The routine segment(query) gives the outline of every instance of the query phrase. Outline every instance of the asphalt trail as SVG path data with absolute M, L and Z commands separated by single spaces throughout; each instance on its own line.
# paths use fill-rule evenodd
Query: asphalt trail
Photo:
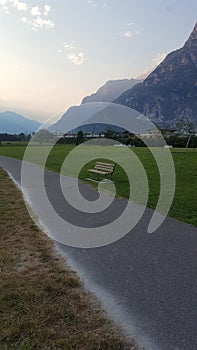
M 101 303 L 113 319 L 120 324 L 127 333 L 135 338 L 137 342 L 147 350 L 193 350 L 197 349 L 196 336 L 196 286 L 196 276 L 197 266 L 196 261 L 197 231 L 196 227 L 179 222 L 173 218 L 167 217 L 161 227 L 153 235 L 146 232 L 153 211 L 147 208 L 142 218 L 135 228 L 123 238 L 112 244 L 100 248 L 88 249 L 73 248 L 56 243 L 57 248 L 67 259 L 69 264 L 77 271 L 84 281 L 85 287 L 94 292 Z M 101 218 L 97 215 L 76 215 L 75 210 L 66 203 L 59 185 L 59 175 L 53 172 L 45 171 L 45 181 L 48 197 L 53 206 L 64 219 L 77 223 L 86 227 L 98 226 L 111 221 L 124 210 L 126 204 L 125 200 L 116 199 L 108 210 L 105 210 Z M 21 168 L 21 161 L 5 157 L 0 157 L 0 166 L 10 174 L 14 180 L 20 185 L 21 178 L 20 174 Z M 86 185 L 80 185 L 80 191 L 91 200 L 96 199 L 97 194 Z

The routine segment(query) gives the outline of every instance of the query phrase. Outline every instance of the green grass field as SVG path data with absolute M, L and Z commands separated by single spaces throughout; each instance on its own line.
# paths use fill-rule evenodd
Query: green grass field
M 169 215 L 178 219 L 197 226 L 197 160 L 197 149 L 194 150 L 190 149 L 172 149 L 172 156 L 174 161 L 176 173 L 176 190 L 174 200 Z M 149 184 L 149 190 L 148 207 L 155 208 L 158 199 L 160 188 L 159 174 L 156 163 L 150 151 L 146 148 L 132 148 L 132 149 L 142 163 L 146 171 Z M 60 172 L 62 164 L 66 156 L 74 149 L 74 145 L 58 145 L 53 148 L 48 157 L 46 164 L 46 168 L 53 171 Z M 113 180 L 116 186 L 117 196 L 120 197 L 128 198 L 129 190 L 128 180 L 124 170 L 119 166 L 117 166 L 113 175 Z M 0 155 L 22 159 L 23 158 L 26 147 L 15 144 L 16 145 L 9 144 L 0 146 Z M 32 161 L 40 165 L 40 156 L 46 151 L 48 146 L 35 146 L 33 152 Z M 103 178 L 96 177 L 89 174 L 87 170 L 94 166 L 95 160 L 88 163 L 81 169 L 80 178 L 83 180 L 90 177 L 98 180 Z M 95 147 L 84 146 L 85 154 L 94 154 Z M 75 155 L 74 162 L 76 164 L 80 163 L 80 153 Z M 115 148 L 109 146 L 111 154 L 114 154 Z M 98 157 L 95 159 L 110 159 L 110 157 Z M 72 168 L 68 174 L 66 175 L 72 175 Z M 103 150 L 103 146 L 95 146 L 99 148 Z M 97 184 L 90 183 L 95 186 Z

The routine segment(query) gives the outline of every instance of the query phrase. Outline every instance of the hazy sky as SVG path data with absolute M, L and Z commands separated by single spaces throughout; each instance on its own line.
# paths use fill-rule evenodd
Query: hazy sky
M 155 65 L 171 51 L 182 46 L 192 30 L 196 21 L 197 7 L 197 0 L 39 0 L 0 0 L 0 110 L 9 109 L 24 113 L 27 117 L 31 117 L 43 121 L 48 117 L 56 113 L 62 113 L 71 105 L 80 103 L 83 97 L 95 91 L 108 80 L 112 79 L 136 77 Z

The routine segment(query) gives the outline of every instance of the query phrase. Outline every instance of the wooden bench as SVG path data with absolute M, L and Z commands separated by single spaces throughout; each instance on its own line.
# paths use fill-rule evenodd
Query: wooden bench
M 115 169 L 115 164 L 102 162 L 96 162 L 94 168 L 92 169 L 87 170 L 92 173 L 103 175 L 105 176 L 106 175 L 110 175 L 110 176 L 112 180 L 112 175 Z

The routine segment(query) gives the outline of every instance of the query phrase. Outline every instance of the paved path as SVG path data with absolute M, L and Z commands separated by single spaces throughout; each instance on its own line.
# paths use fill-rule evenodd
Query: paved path
M 138 343 L 147 350 L 193 350 L 197 348 L 195 339 L 196 331 L 196 287 L 195 282 L 196 266 L 197 229 L 193 226 L 182 223 L 168 217 L 155 234 L 148 234 L 147 229 L 152 213 L 151 209 L 147 209 L 136 227 L 122 239 L 110 245 L 101 248 L 89 249 L 79 249 L 57 244 L 57 248 L 65 255 L 72 267 L 76 269 L 83 279 L 87 288 L 94 292 L 114 320 L 120 323 L 129 334 L 134 336 Z M 90 226 L 90 219 L 87 213 L 84 217 L 76 216 L 75 212 L 65 201 L 58 185 L 58 174 L 46 171 L 45 180 L 48 196 L 52 204 L 62 216 L 71 221 Z M 0 157 L 0 166 L 9 172 L 16 182 L 20 183 L 20 175 L 21 161 L 4 157 Z M 109 222 L 109 217 L 124 209 L 125 200 L 115 200 L 112 205 L 112 209 L 102 216 L 102 222 Z M 83 184 L 80 190 L 93 199 L 96 193 Z M 92 215 L 91 220 L 99 226 L 99 220 L 97 216 Z

